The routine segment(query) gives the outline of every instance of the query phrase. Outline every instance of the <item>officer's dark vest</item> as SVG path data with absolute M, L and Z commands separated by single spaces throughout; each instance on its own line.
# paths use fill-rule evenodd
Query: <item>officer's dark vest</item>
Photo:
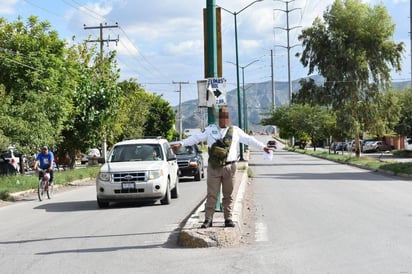
M 208 151 L 209 155 L 208 164 L 215 168 L 220 166 L 224 166 L 226 164 L 227 158 L 232 141 L 233 133 L 233 127 L 229 127 L 223 139 L 217 139 L 215 143 L 210 147 Z

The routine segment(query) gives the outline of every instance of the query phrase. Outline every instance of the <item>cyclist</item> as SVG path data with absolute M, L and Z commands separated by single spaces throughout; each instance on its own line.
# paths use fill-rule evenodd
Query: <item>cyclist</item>
M 37 155 L 36 160 L 34 166 L 34 170 L 37 170 L 37 167 L 41 167 L 39 168 L 43 170 L 48 170 L 48 171 L 50 175 L 49 185 L 51 186 L 53 185 L 54 177 L 53 166 L 54 168 L 54 156 L 52 152 L 48 150 L 48 146 L 44 146 L 41 152 Z M 39 173 L 39 180 L 42 174 Z

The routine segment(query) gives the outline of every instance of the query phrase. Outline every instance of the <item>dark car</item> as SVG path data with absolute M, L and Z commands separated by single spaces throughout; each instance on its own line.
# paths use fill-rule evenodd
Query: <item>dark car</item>
M 295 141 L 294 146 L 298 146 L 300 149 L 305 149 L 307 145 L 307 142 L 303 140 L 301 140 L 296 142 Z
M 276 149 L 277 148 L 277 144 L 275 140 L 269 140 L 267 143 L 267 147 Z
M 0 176 L 3 175 L 16 175 L 17 173 L 17 172 L 14 166 L 6 159 L 1 155 L 0 156 Z
M 189 146 L 183 146 L 179 147 L 179 149 L 175 151 L 179 168 L 179 177 L 194 177 L 194 181 L 200 181 L 204 176 L 204 162 L 202 152 L 197 145 L 193 145 Z M 172 145 L 177 142 L 171 142 L 171 146 Z
M 331 149 L 336 152 L 337 151 L 341 151 L 345 150 L 345 142 L 334 142 L 333 144 L 332 142 Z

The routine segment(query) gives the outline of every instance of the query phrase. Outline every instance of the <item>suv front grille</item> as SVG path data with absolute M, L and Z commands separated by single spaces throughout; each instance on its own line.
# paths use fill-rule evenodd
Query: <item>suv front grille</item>
M 179 160 L 177 161 L 179 168 L 181 168 L 189 166 L 189 160 Z
M 118 183 L 137 182 L 146 182 L 147 180 L 147 172 L 143 171 L 139 172 L 130 172 L 114 173 L 113 176 L 113 183 Z

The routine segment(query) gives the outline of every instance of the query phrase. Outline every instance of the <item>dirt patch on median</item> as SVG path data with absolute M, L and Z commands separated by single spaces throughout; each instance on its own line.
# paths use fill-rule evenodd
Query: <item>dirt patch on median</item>
M 241 233 L 241 237 L 240 241 L 241 245 L 250 245 L 255 243 L 255 232 L 256 210 L 254 202 L 254 184 L 253 180 L 249 177 L 247 184 L 243 199 L 242 216 Z

